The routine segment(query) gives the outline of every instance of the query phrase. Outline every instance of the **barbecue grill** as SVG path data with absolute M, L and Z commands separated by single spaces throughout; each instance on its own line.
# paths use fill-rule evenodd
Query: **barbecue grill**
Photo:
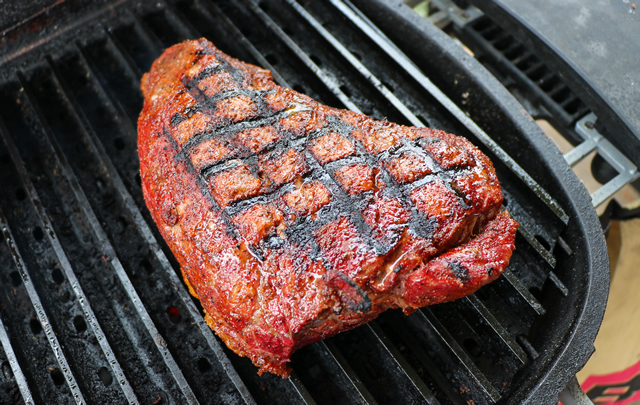
M 13 25 L 4 24 L 0 52 L 0 307 L 0 402 L 17 403 L 400 403 L 467 404 L 555 403 L 564 387 L 589 358 L 605 306 L 609 277 L 607 249 L 590 197 L 558 151 L 509 92 L 471 56 L 435 26 L 423 20 L 398 1 L 362 1 L 242 0 L 82 1 L 38 1 L 39 11 L 24 5 L 10 11 Z M 136 123 L 143 101 L 139 86 L 140 78 L 165 48 L 185 39 L 205 36 L 228 55 L 271 69 L 277 82 L 311 96 L 321 102 L 403 124 L 427 126 L 466 136 L 493 160 L 504 191 L 506 208 L 520 224 L 512 264 L 496 282 L 461 300 L 422 309 L 408 317 L 397 311 L 388 311 L 369 324 L 303 348 L 293 355 L 293 374 L 287 381 L 272 375 L 258 376 L 252 362 L 229 351 L 204 323 L 199 303 L 188 295 L 177 264 L 154 225 L 142 199 L 136 149 Z

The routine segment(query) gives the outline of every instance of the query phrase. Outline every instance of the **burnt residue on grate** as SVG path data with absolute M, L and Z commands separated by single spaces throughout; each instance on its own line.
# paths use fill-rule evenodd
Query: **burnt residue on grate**
M 576 256 L 555 248 L 567 227 L 568 215 L 555 200 L 479 129 L 417 70 L 397 58 L 403 56 L 397 48 L 381 46 L 380 33 L 344 1 L 298 2 L 291 0 L 236 1 L 180 0 L 165 2 L 120 2 L 55 38 L 5 64 L 0 85 L 0 199 L 0 401 L 103 403 L 428 403 L 432 404 L 499 403 L 509 400 L 515 380 L 533 366 L 535 350 L 542 350 L 543 342 L 529 339 L 554 311 L 541 303 L 557 302 L 574 291 L 564 285 L 561 263 L 572 263 Z M 229 351 L 203 322 L 200 304 L 189 296 L 176 262 L 154 226 L 142 196 L 136 147 L 136 124 L 143 100 L 139 87 L 141 76 L 166 47 L 185 39 L 204 36 L 230 56 L 271 69 L 277 82 L 309 95 L 323 103 L 404 124 L 433 127 L 469 137 L 493 159 L 505 192 L 505 207 L 521 224 L 511 265 L 501 278 L 469 298 L 421 310 L 408 317 L 391 310 L 370 324 L 300 349 L 293 357 L 293 374 L 287 381 L 271 374 L 259 376 L 250 361 Z

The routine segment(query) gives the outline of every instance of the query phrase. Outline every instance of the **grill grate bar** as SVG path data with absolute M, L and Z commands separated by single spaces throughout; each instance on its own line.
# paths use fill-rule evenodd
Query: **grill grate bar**
M 520 295 L 528 304 L 538 315 L 544 315 L 546 312 L 542 305 L 533 295 L 520 280 L 517 276 L 513 274 L 509 268 L 506 268 L 503 273 L 502 276 Z
M 116 305 L 112 305 L 113 311 L 119 319 L 128 338 L 132 344 L 136 356 L 142 359 L 148 356 L 147 351 L 149 347 L 145 341 L 143 336 L 133 331 L 135 329 L 131 319 L 127 315 L 122 307 L 115 302 L 113 303 Z M 171 389 L 167 384 L 160 380 L 158 373 L 154 373 L 153 370 L 148 371 L 150 378 L 158 387 L 161 387 L 165 390 Z M 155 365 L 150 363 L 146 365 L 146 369 L 152 369 Z
M 563 296 L 567 297 L 569 293 L 569 290 L 559 278 L 554 271 L 550 271 L 549 274 L 549 278 L 552 282 L 560 291 L 563 295 Z
M 345 16 L 359 27 L 362 31 L 394 60 L 459 121 L 488 148 L 553 211 L 564 224 L 568 223 L 569 217 L 559 204 L 509 155 L 471 119 L 448 97 L 423 74 L 415 64 L 378 29 L 356 8 L 347 1 L 339 0 L 330 0 L 332 4 L 342 12 Z
M 27 82 L 23 75 L 19 73 L 19 78 L 29 102 L 36 114 L 39 122 L 48 140 L 55 152 L 55 158 L 62 170 L 62 174 L 68 181 L 74 193 L 75 198 L 81 208 L 99 243 L 102 254 L 106 257 L 116 274 L 137 312 L 174 378 L 187 403 L 194 404 L 198 403 L 192 390 L 167 347 L 165 340 L 160 334 L 143 304 L 109 240 L 106 232 L 100 223 L 72 170 L 54 135 L 49 127 L 46 119 L 30 90 Z
M 76 117 L 82 125 L 89 141 L 99 157 L 126 206 L 139 232 L 143 237 L 170 279 L 172 286 L 183 302 L 189 313 L 225 371 L 247 404 L 254 404 L 254 400 L 224 352 L 221 346 L 204 320 L 202 315 L 193 302 L 188 292 L 174 270 L 153 234 L 149 226 L 142 216 L 141 212 L 124 184 L 120 175 L 105 151 L 101 143 L 65 81 L 51 60 L 47 59 L 56 79 L 60 85 L 62 93 L 71 106 Z M 94 80 L 98 88 L 101 85 Z M 135 132 L 131 135 L 136 136 Z
M 31 301 L 33 307 L 34 307 L 41 325 L 48 339 L 48 341 L 63 374 L 65 380 L 76 403 L 81 404 L 86 404 L 83 396 L 60 345 L 55 333 L 52 329 L 49 319 L 43 307 L 34 285 L 32 282 L 27 269 L 8 224 L 3 212 L 0 209 L 0 227 L 11 252 L 12 257 L 20 274 L 22 281 Z M 2 131 L 4 136 L 8 135 Z
M 435 382 L 435 383 L 447 397 L 450 402 L 457 405 L 463 405 L 467 403 L 460 398 L 459 394 L 452 386 L 448 378 L 442 372 L 429 355 L 418 343 L 413 333 L 405 333 L 400 336 L 402 343 L 408 348 L 412 355 L 419 361 L 423 368 Z M 406 329 L 401 322 L 406 321 L 412 322 L 416 315 L 412 315 L 404 320 L 388 318 L 391 327 L 397 330 L 402 330 Z M 381 330 L 379 326 L 375 325 Z
M 135 25 L 139 27 L 142 34 L 146 36 L 149 41 L 153 43 L 156 49 L 157 53 L 160 53 L 164 47 L 161 41 L 150 26 L 142 19 L 137 15 L 132 15 L 131 17 Z M 123 55 L 127 55 L 127 58 L 132 60 L 130 56 L 122 47 L 118 49 Z
M 539 354 L 534 347 L 530 341 L 523 335 L 518 335 L 517 340 L 522 346 L 526 351 L 532 359 L 536 359 L 539 355 Z
M 431 310 L 427 307 L 417 311 L 419 317 L 429 325 L 453 353 L 465 370 L 489 397 L 492 401 L 496 402 L 502 397 L 499 393 L 491 384 L 487 378 L 473 362 L 466 353 L 457 343 L 455 340 L 435 316 Z
M 474 295 L 471 295 L 464 298 L 471 305 L 478 314 L 493 330 L 523 365 L 526 361 L 528 359 L 526 354 L 504 327 L 498 322 L 486 306 Z
M 326 356 L 332 359 L 346 376 L 353 388 L 357 393 L 363 402 L 371 404 L 377 404 L 377 402 L 349 364 L 336 346 L 329 340 L 317 342 L 318 347 L 323 351 Z
M 105 26 L 101 26 L 103 30 L 107 35 L 108 39 L 124 60 L 134 76 L 139 79 L 142 77 L 142 73 L 129 54 L 128 54 L 118 38 L 114 35 L 112 30 Z
M 193 4 L 210 20 L 214 20 L 212 14 L 216 15 L 229 31 L 249 52 L 260 64 L 264 68 L 270 70 L 275 81 L 280 85 L 284 87 L 291 88 L 291 86 L 274 67 L 253 45 L 240 30 L 214 2 L 207 2 L 203 7 L 198 0 Z M 212 13 L 208 12 L 210 8 L 214 12 Z
M 310 14 L 299 4 L 294 0 L 284 0 L 300 15 L 319 33 L 330 43 L 337 52 L 341 55 L 366 79 L 413 125 L 417 127 L 422 127 L 426 126 L 413 114 L 410 109 L 406 106 L 372 73 L 328 31 Z
M 77 298 L 78 303 L 82 309 L 85 320 L 91 328 L 105 356 L 106 360 L 113 372 L 116 380 L 123 391 L 129 403 L 138 403 L 137 398 L 116 357 L 91 307 L 90 302 L 84 292 L 69 260 L 61 244 L 47 213 L 41 203 L 40 199 L 15 146 L 6 131 L 2 122 L 3 138 L 24 186 L 41 223 L 58 259 L 59 263 Z
M 251 0 L 243 0 L 254 13 L 282 40 L 303 63 L 314 73 L 335 96 L 342 102 L 344 106 L 350 110 L 359 113 L 363 113 L 349 98 L 340 88 L 339 84 L 319 67 L 311 59 L 270 17 Z
M 316 401 L 312 397 L 296 373 L 292 371 L 288 379 L 302 400 L 308 405 L 316 405 Z
M 164 8 L 166 17 L 168 22 L 174 27 L 179 29 L 182 36 L 186 39 L 196 39 L 202 37 L 188 19 L 184 18 L 174 6 L 174 5 L 164 0 L 160 0 L 158 4 L 162 4 Z
M 537 240 L 533 234 L 527 227 L 525 223 L 521 222 L 518 228 L 517 232 L 525 238 L 532 248 L 537 251 L 552 268 L 555 268 L 556 264 L 556 259 L 551 252 L 544 248 L 544 246 Z
M 83 49 L 80 44 L 76 43 L 77 52 L 84 65 L 86 66 L 88 70 L 97 80 L 99 84 L 98 88 L 100 92 L 106 95 L 108 100 L 110 100 L 111 104 L 116 111 L 120 122 L 129 132 L 137 133 L 136 128 L 126 113 L 122 105 L 111 91 L 105 80 L 93 63 L 91 58 Z
M 185 32 L 185 36 L 189 37 L 191 39 L 199 38 L 203 36 L 199 32 L 187 18 L 178 10 L 171 4 L 167 3 L 167 2 L 163 0 L 158 4 L 162 4 L 165 10 L 165 13 L 168 19 L 171 20 L 174 25 L 179 26 L 181 30 Z M 153 31 L 149 28 L 146 32 L 151 36 L 158 38 Z M 143 21 L 141 21 L 147 28 L 149 26 Z
M 413 386 L 417 389 L 428 404 L 435 405 L 439 405 L 439 401 L 435 397 L 414 369 L 408 362 L 376 322 L 373 321 L 366 324 L 378 341 L 385 349 L 403 373 L 411 382 Z
M 25 376 L 19 364 L 6 330 L 1 318 L 0 319 L 0 343 L 2 346 L 10 365 L 12 372 L 24 401 L 26 405 L 33 405 L 34 401 L 26 380 Z

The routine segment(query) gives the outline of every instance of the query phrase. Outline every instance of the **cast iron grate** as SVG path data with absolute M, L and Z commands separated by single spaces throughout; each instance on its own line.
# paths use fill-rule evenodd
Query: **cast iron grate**
M 112 18 L 97 20 L 53 51 L 27 66 L 17 66 L 0 88 L 0 194 L 0 224 L 3 242 L 0 246 L 0 334 L 3 395 L 28 402 L 151 403 L 391 403 L 495 403 L 509 393 L 514 376 L 537 356 L 527 336 L 534 321 L 546 312 L 536 297 L 549 279 L 558 294 L 569 293 L 554 271 L 556 246 L 567 246 L 559 236 L 569 219 L 560 206 L 486 134 L 427 79 L 411 62 L 355 9 L 340 0 L 302 4 L 293 0 L 241 1 L 194 0 L 143 5 L 123 3 Z M 504 186 L 507 208 L 522 223 L 512 264 L 499 281 L 464 300 L 423 309 L 408 317 L 392 310 L 368 325 L 301 349 L 293 358 L 294 375 L 286 381 L 271 375 L 257 376 L 255 366 L 227 350 L 204 323 L 198 303 L 192 300 L 181 280 L 179 268 L 154 227 L 142 198 L 136 151 L 136 119 L 142 105 L 139 79 L 164 48 L 182 40 L 204 36 L 230 55 L 271 69 L 278 82 L 308 94 L 324 103 L 407 124 L 431 126 L 467 136 L 491 155 Z M 532 219 L 528 212 L 541 212 L 541 219 Z
M 582 117 L 588 114 L 590 110 L 581 99 L 577 97 L 560 76 L 552 70 L 549 66 L 523 44 L 501 27 L 487 15 L 483 15 L 473 21 L 458 28 L 458 33 L 479 60 L 501 79 L 504 85 L 516 94 L 520 93 L 531 114 L 536 118 L 546 119 L 562 130 L 563 134 L 573 143 L 579 143 L 583 140 L 573 132 L 574 124 Z

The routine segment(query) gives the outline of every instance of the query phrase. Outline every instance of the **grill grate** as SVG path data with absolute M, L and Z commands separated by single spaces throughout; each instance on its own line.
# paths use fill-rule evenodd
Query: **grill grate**
M 187 309 L 189 314 L 195 321 L 202 334 L 236 387 L 244 398 L 249 399 L 250 395 L 233 369 L 225 365 L 228 360 L 223 352 L 219 343 L 215 338 L 211 330 L 201 316 L 199 311 L 191 300 L 191 298 L 169 262 L 168 258 L 161 249 L 150 228 L 133 200 L 131 195 L 125 186 L 95 133 L 91 130 L 91 126 L 74 97 L 72 93 L 49 58 L 49 63 L 69 102 L 72 106 L 77 118 L 82 124 L 92 148 L 99 157 L 102 164 L 109 174 L 125 205 L 131 217 L 138 228 L 141 235 L 168 276 L 172 285 Z M 125 142 L 117 137 L 114 141 L 115 149 L 120 149 Z
M 589 113 L 589 109 L 568 87 L 562 78 L 555 73 L 552 69 L 488 16 L 484 15 L 458 30 L 476 55 L 503 79 L 505 86 L 517 87 L 538 105 L 533 108 L 532 115 L 539 116 L 557 123 L 559 128 L 564 128 L 567 135 L 573 142 L 578 143 L 582 140 L 569 131 L 578 119 Z
M 126 3 L 79 35 L 70 35 L 66 46 L 26 68 L 19 66 L 0 88 L 0 183 L 0 224 L 5 242 L 0 244 L 0 341 L 12 375 L 8 379 L 26 403 L 38 402 L 145 403 L 346 403 L 497 403 L 509 393 L 514 375 L 535 358 L 535 347 L 526 339 L 531 326 L 546 311 L 532 292 L 541 291 L 547 279 L 555 286 L 555 295 L 569 292 L 554 272 L 556 244 L 566 247 L 559 235 L 568 222 L 568 215 L 524 170 L 413 65 L 411 61 L 349 3 L 338 0 L 301 5 L 293 0 L 222 2 L 195 0 L 144 6 Z M 258 376 L 252 363 L 229 352 L 203 321 L 199 304 L 190 297 L 179 275 L 179 268 L 153 226 L 142 197 L 136 151 L 136 121 L 143 102 L 138 87 L 141 76 L 165 47 L 187 38 L 205 36 L 226 53 L 271 69 L 277 82 L 303 92 L 324 103 L 407 124 L 432 126 L 469 137 L 492 157 L 502 181 L 509 210 L 521 224 L 512 265 L 497 282 L 464 299 L 418 311 L 409 318 L 393 310 L 368 325 L 301 349 L 293 357 L 294 374 L 286 381 L 272 375 Z M 538 212 L 544 220 L 534 220 L 528 213 Z
M 114 354 L 101 328 L 84 292 L 56 235 L 54 229 L 41 204 L 36 190 L 29 179 L 27 172 L 19 157 L 17 150 L 3 128 L 3 137 L 18 171 L 20 177 L 29 197 L 33 202 L 41 225 L 45 232 L 55 252 L 60 266 L 63 270 L 64 275 L 71 285 L 83 312 L 84 318 L 74 318 L 74 323 L 80 325 L 88 323 L 100 345 L 105 357 L 122 388 L 125 395 L 130 402 L 135 400 L 135 395 Z M 21 274 L 23 283 L 27 286 L 30 281 L 25 269 L 25 274 Z M 14 259 L 20 268 L 20 253 L 16 250 Z M 35 291 L 29 291 L 32 301 L 39 300 Z M 65 369 L 67 380 L 73 380 L 73 376 Z M 10 236 L 10 231 L 7 226 L 6 232 Z M 3 217 L 2 222 L 6 225 L 6 221 Z M 76 330 L 84 327 L 76 326 Z M 76 393 L 81 396 L 80 392 Z

